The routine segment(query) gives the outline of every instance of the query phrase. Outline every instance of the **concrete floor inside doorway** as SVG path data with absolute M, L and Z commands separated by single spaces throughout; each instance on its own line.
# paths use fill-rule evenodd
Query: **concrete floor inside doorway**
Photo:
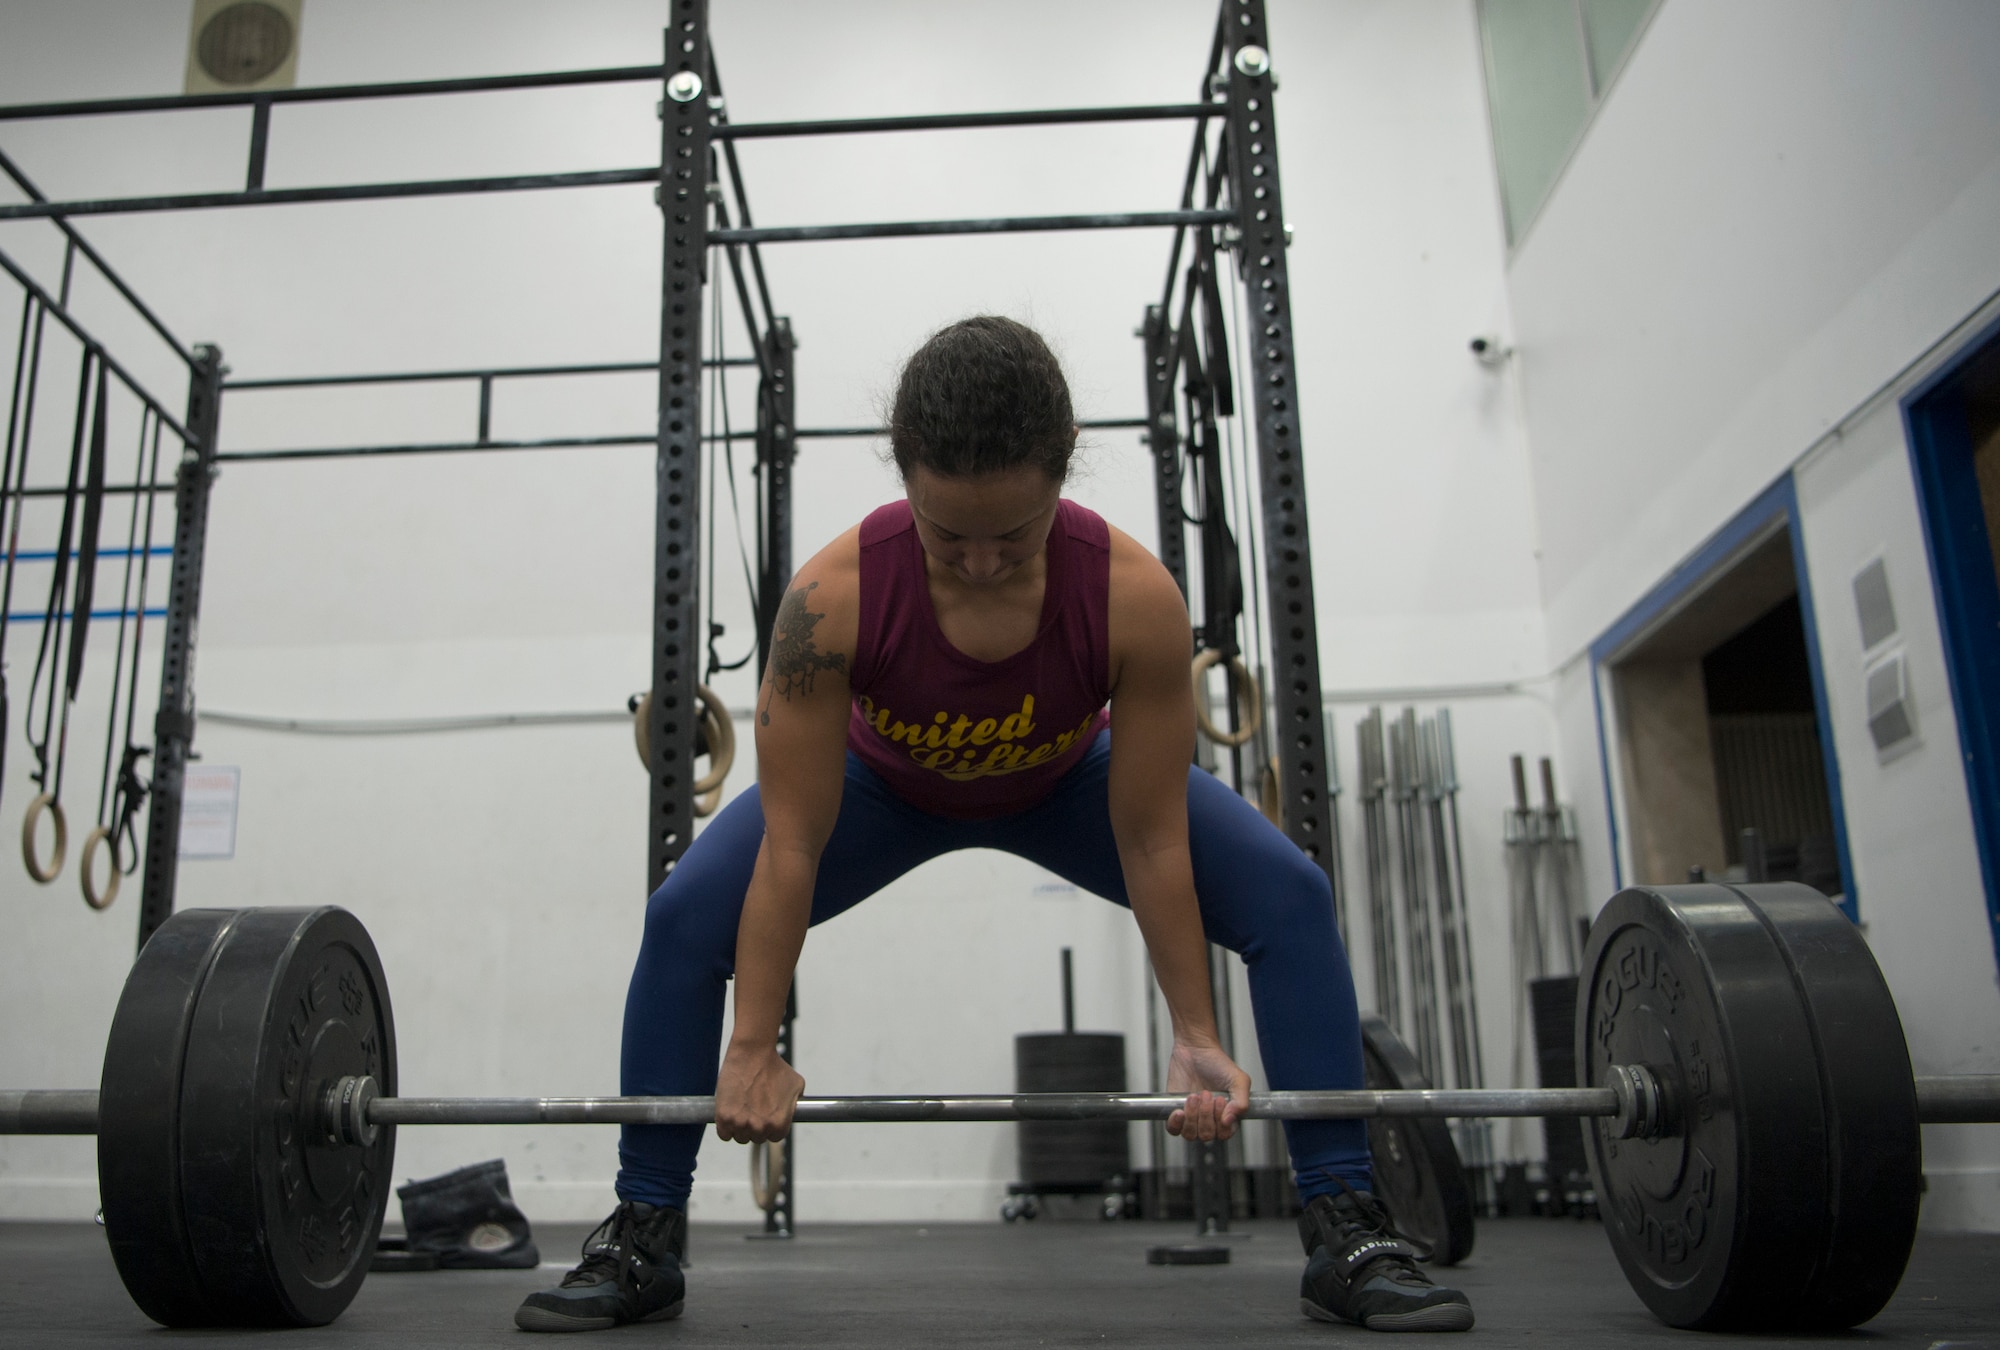
M 819 1225 L 792 1242 L 744 1241 L 745 1228 L 697 1224 L 691 1241 L 688 1308 L 682 1319 L 599 1334 L 612 1345 L 805 1347 L 974 1346 L 1180 1347 L 1360 1345 L 1373 1333 L 1307 1321 L 1296 1310 L 1301 1253 L 1289 1223 L 1254 1223 L 1231 1237 L 1232 1263 L 1213 1267 L 1149 1267 L 1143 1257 L 1149 1243 L 1187 1241 L 1185 1225 L 1040 1222 L 1031 1224 Z M 511 1323 L 520 1296 L 559 1277 L 583 1239 L 582 1225 L 545 1225 L 536 1232 L 544 1270 L 372 1275 L 344 1316 L 330 1327 L 272 1333 L 165 1333 L 146 1320 L 125 1297 L 99 1229 L 89 1224 L 0 1224 L 0 1344 L 23 1347 L 277 1343 L 291 1350 L 325 1347 L 460 1347 L 532 1344 Z M 1479 1318 L 1470 1338 L 1448 1338 L 1461 1347 L 1695 1345 L 1714 1339 L 1661 1327 L 1630 1292 L 1596 1223 L 1516 1218 L 1484 1222 L 1472 1258 L 1441 1277 L 1468 1291 Z M 1810 1344 L 2000 1350 L 2000 1236 L 1924 1235 L 1898 1294 L 1883 1314 L 1857 1333 L 1817 1341 L 1756 1337 L 1759 1347 Z

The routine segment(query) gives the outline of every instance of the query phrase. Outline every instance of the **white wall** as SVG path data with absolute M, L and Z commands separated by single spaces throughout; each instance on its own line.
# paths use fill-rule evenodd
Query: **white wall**
M 1593 890 L 1609 887 L 1611 863 L 1587 645 L 1768 484 L 1799 462 L 1801 514 L 1863 920 L 1899 998 L 1920 1071 L 1993 1071 L 2000 1005 L 1941 659 L 1922 540 L 1893 398 L 1851 425 L 1840 425 L 1952 334 L 2000 288 L 2000 135 L 2000 10 L 1989 4 L 1725 3 L 1666 0 L 1509 268 L 1534 474 L 1551 663 L 1563 669 L 1556 702 L 1569 780 L 1580 785 Z M 1927 738 L 1922 752 L 1892 766 L 1877 765 L 1859 704 L 1852 573 L 1876 552 L 1888 555 Z M 1926 1223 L 2000 1228 L 2000 1157 L 1989 1131 L 1930 1131 Z
M 1502 252 L 1469 4 L 1281 1 L 1272 7 L 1312 496 L 1323 666 L 1336 698 L 1532 679 L 1545 669 L 1525 452 L 1512 376 L 1480 370 L 1465 340 L 1507 326 Z M 623 725 L 345 739 L 279 735 L 208 722 L 198 736 L 204 760 L 243 768 L 237 858 L 182 867 L 180 904 L 342 903 L 360 914 L 383 949 L 397 1006 L 405 1085 L 438 1094 L 615 1091 L 618 1017 L 643 901 L 643 781 Z M 198 683 L 203 707 L 313 719 L 615 708 L 647 679 L 651 496 L 649 452 L 639 449 L 228 468 L 215 491 Z M 83 227 L 184 339 L 219 342 L 241 376 L 650 358 L 656 345 L 658 227 L 645 187 L 475 198 L 102 218 Z M 1133 1079 L 1144 1082 L 1144 953 L 1124 914 L 1011 859 L 982 853 L 936 862 L 812 937 L 800 970 L 799 1062 L 814 1091 L 1001 1090 L 1011 1083 L 1011 1035 L 1058 1025 L 1057 948 L 1077 948 L 1079 1025 L 1126 1031 Z M 716 45 L 736 121 L 1181 100 L 1195 95 L 1214 17 L 1212 1 L 923 5 L 714 0 Z M 798 332 L 802 424 L 869 423 L 902 357 L 932 326 L 983 308 L 1038 323 L 1066 358 L 1086 417 L 1141 410 L 1136 324 L 1163 279 L 1161 236 L 1102 234 L 779 246 L 766 251 L 774 296 Z M 1168 207 L 1178 189 L 1187 140 L 1179 124 L 750 143 L 741 148 L 759 224 Z M 638 165 L 657 155 L 651 88 L 277 110 L 270 185 Z M 657 4 L 313 0 L 305 19 L 300 81 L 323 84 L 651 62 L 659 55 Z M 131 949 L 133 898 L 98 916 L 76 901 L 73 867 L 48 890 L 1 868 L 0 1083 L 88 1086 Z M 799 1142 L 800 1219 L 989 1217 L 1016 1167 L 1005 1126 L 809 1131 Z M 139 0 L 39 0 L 0 11 L 0 86 L 9 102 L 176 91 L 185 51 L 185 11 Z M 240 180 L 247 113 L 0 126 L 0 143 L 56 198 L 229 187 Z M 1485 1002 L 1507 1026 L 1499 830 L 1508 752 L 1550 749 L 1548 713 L 1536 694 L 1456 703 Z M 473 425 L 472 390 L 229 396 L 222 415 L 225 448 L 459 438 Z M 595 1217 L 607 1204 L 613 1140 L 603 1130 L 406 1131 L 396 1169 L 410 1177 L 501 1154 L 532 1217 Z M 653 391 L 644 379 L 502 386 L 495 435 L 606 434 L 650 425 Z M 809 443 L 800 458 L 796 547 L 803 557 L 896 488 L 865 444 Z M 95 1204 L 88 1141 L 0 1139 L 0 1215 L 74 1217 Z M 1154 535 L 1148 461 L 1129 432 L 1100 435 L 1073 493 L 1143 539 Z M 741 1154 L 711 1145 L 695 1201 L 704 1217 L 749 1215 Z M 89 288 L 77 303 L 154 384 L 173 391 L 171 363 Z M 71 751 L 73 819 L 94 806 L 102 731 L 83 726 Z M 718 609 L 735 656 L 751 631 L 725 528 Z M 60 258 L 46 226 L 5 225 L 0 245 L 51 277 Z M 11 820 L 31 795 L 17 730 L 4 787 Z M 1345 776 L 1352 781 L 1352 701 L 1337 706 Z M 1492 1074 L 1504 1073 L 1511 1031 L 1487 1038 Z M 734 706 L 750 702 L 748 676 L 716 682 Z

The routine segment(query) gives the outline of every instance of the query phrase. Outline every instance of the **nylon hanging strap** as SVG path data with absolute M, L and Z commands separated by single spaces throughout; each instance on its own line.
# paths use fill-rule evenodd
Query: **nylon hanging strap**
M 75 701 L 80 685 L 88 639 L 94 597 L 105 484 L 108 405 L 108 375 L 103 361 L 97 362 L 95 392 L 78 548 L 78 566 L 71 619 L 66 682 L 65 739 L 68 716 L 67 705 Z
M 24 293 L 16 351 L 16 362 L 11 384 L 4 459 L 4 466 L 0 466 L 0 525 L 7 533 L 4 579 L 0 579 L 0 787 L 5 783 L 5 758 L 11 717 L 4 656 L 9 627 L 6 617 L 10 611 L 17 559 L 20 521 L 27 500 L 22 492 L 27 465 L 27 442 L 21 426 L 28 392 L 25 381 L 28 365 L 31 324 L 39 346 L 39 301 L 30 293 Z M 14 513 L 10 524 L 6 518 L 9 505 Z
M 155 493 L 148 490 L 156 483 L 160 427 L 150 408 L 142 407 L 133 480 L 145 495 L 143 540 L 141 534 L 141 505 L 138 495 L 133 498 L 121 585 L 109 712 L 96 825 L 87 837 L 80 859 L 79 879 L 84 899 L 92 909 L 107 909 L 117 896 L 122 878 L 137 869 L 136 815 L 151 786 L 137 775 L 138 762 L 151 751 L 132 744 L 140 658 L 143 652 L 143 633 Z M 123 709 L 123 737 L 119 736 L 121 712 L 119 693 L 126 666 L 128 619 L 131 635 L 131 685 Z M 101 890 L 94 875 L 96 851 L 109 847 L 109 871 Z M 111 759 L 122 743 L 115 779 Z M 147 473 L 148 437 L 152 448 L 152 471 Z M 133 591 L 135 565 L 138 577 L 137 595 Z
M 88 444 L 102 435 L 101 422 L 94 432 L 85 431 L 92 414 L 93 374 L 101 391 L 102 375 L 95 350 L 86 346 L 80 366 L 78 401 L 73 425 L 72 448 L 50 588 L 28 700 L 27 737 L 38 764 L 31 777 L 41 790 L 29 807 L 23 822 L 21 841 L 24 865 L 33 879 L 46 885 L 60 872 L 66 854 L 67 826 L 60 800 L 64 754 L 73 693 L 62 698 L 61 737 L 55 735 L 58 678 L 53 664 L 62 654 L 65 631 L 64 602 L 67 595 L 80 484 Z M 46 810 L 55 833 L 52 853 L 46 864 L 39 858 L 36 840 L 39 818 Z M 46 694 L 40 741 L 34 739 L 34 700 L 39 691 Z M 67 626 L 71 643 L 76 641 L 76 618 L 72 612 Z M 49 752 L 50 740 L 58 742 L 52 766 Z M 50 677 L 45 692 L 42 685 L 45 669 Z
M 34 700 L 42 690 L 44 673 L 60 655 L 65 634 L 64 607 L 68 596 L 78 500 L 88 441 L 87 427 L 96 354 L 87 348 L 81 366 L 71 456 L 56 544 L 53 571 L 29 696 L 29 720 L 34 721 Z M 30 777 L 49 795 L 60 796 L 60 764 L 51 767 L 48 747 L 55 737 L 57 686 L 53 676 L 48 686 L 39 742 L 30 734 L 30 745 L 37 758 L 37 769 Z

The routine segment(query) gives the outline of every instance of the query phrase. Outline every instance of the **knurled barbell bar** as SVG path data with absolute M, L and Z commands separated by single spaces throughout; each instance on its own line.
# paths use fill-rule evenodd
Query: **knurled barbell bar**
M 1919 1122 L 2000 1121 L 2000 1076 L 1914 1078 L 1890 993 L 1856 929 L 1818 893 L 1798 885 L 1632 888 L 1613 898 L 1594 925 L 1579 980 L 1576 1089 L 1283 1092 L 1252 1094 L 1250 1115 L 1271 1118 L 1565 1116 L 1582 1118 L 1590 1167 L 1614 1251 L 1639 1297 L 1669 1325 L 1705 1329 L 1833 1329 L 1867 1321 L 1897 1288 L 1914 1234 L 1921 1173 Z M 166 1325 L 324 1325 L 346 1308 L 366 1273 L 385 1208 L 397 1124 L 696 1123 L 713 1119 L 713 1097 L 399 1098 L 393 1025 L 380 958 L 358 919 L 331 909 L 184 910 L 155 933 L 126 981 L 107 1043 L 101 1091 L 0 1091 L 0 1133 L 96 1133 L 104 1223 L 121 1276 L 143 1312 Z M 1181 1105 L 1179 1097 L 1068 1093 L 996 1096 L 804 1098 L 796 1115 L 804 1122 L 1155 1120 Z
M 1252 1093 L 1245 1118 L 1340 1119 L 1387 1117 L 1610 1117 L 1617 1138 L 1658 1137 L 1665 1125 L 1659 1083 L 1644 1066 L 1616 1066 L 1606 1088 L 1510 1090 L 1367 1090 Z M 638 1096 L 559 1098 L 383 1098 L 373 1077 L 348 1074 L 321 1090 L 312 1124 L 330 1146 L 369 1146 L 382 1127 L 415 1125 L 700 1124 L 714 1121 L 713 1096 Z M 1031 1093 L 1003 1095 L 802 1097 L 794 1117 L 800 1123 L 873 1123 L 1162 1120 L 1186 1104 L 1184 1096 L 1099 1093 Z M 97 1134 L 100 1094 L 89 1091 L 0 1091 L 0 1134 Z M 1989 1085 L 2000 1100 L 2000 1076 Z M 1925 1080 L 1955 1085 L 1957 1080 Z

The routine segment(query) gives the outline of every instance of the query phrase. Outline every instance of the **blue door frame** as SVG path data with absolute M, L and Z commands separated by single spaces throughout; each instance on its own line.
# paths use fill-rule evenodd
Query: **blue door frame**
M 1623 888 L 1617 810 L 1612 786 L 1608 728 L 1602 693 L 1604 667 L 1666 612 L 1705 587 L 1752 544 L 1780 527 L 1787 531 L 1801 615 L 1843 893 L 1842 907 L 1851 920 L 1858 919 L 1858 896 L 1850 858 L 1842 789 L 1819 643 L 1816 615 L 1800 526 L 1795 481 L 1788 470 L 1607 629 L 1591 646 L 1591 674 L 1615 886 Z M 2000 588 L 1996 588 L 1995 603 L 2000 606 Z M 1992 567 L 1988 563 L 1988 582 L 1992 584 Z
M 2000 871 L 2000 583 L 1996 583 L 1994 557 L 1976 475 L 1964 387 L 1968 366 L 2000 345 L 2000 324 L 1995 324 L 1967 343 L 1953 360 L 1905 397 L 1901 405 L 1932 578 L 1983 881 L 1985 905 L 1997 957 L 2000 961 L 2000 893 L 1996 889 L 1996 871 Z

